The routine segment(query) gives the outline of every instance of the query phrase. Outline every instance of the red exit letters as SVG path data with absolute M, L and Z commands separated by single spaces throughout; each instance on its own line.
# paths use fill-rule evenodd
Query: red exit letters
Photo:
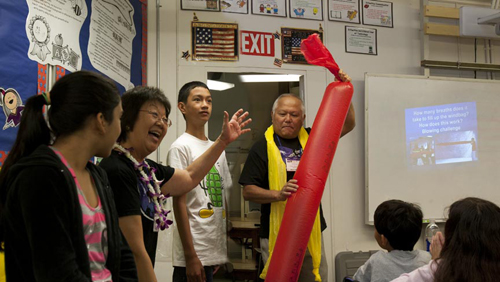
M 274 57 L 275 52 L 274 39 L 272 33 L 259 32 L 249 31 L 245 31 L 241 30 L 241 54 L 247 55 L 264 56 L 269 56 Z

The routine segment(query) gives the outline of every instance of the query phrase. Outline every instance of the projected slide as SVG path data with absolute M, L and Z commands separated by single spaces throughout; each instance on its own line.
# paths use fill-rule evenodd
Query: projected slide
M 407 162 L 409 166 L 422 166 L 440 164 L 478 161 L 477 118 L 475 102 L 467 102 L 453 104 L 439 105 L 428 107 L 406 109 L 405 112 L 407 155 Z

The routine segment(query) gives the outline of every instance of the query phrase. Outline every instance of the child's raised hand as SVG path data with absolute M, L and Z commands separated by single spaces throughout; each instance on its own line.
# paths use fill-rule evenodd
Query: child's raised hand
M 441 251 L 443 247 L 445 240 L 443 235 L 442 232 L 438 232 L 432 237 L 432 241 L 430 247 L 431 258 L 434 260 L 438 259 L 440 257 Z

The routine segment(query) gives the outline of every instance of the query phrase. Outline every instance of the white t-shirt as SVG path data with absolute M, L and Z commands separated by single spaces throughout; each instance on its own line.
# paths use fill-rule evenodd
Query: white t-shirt
M 225 190 L 232 186 L 232 182 L 224 151 L 203 181 L 186 195 L 186 200 L 187 212 L 195 251 L 203 266 L 210 266 L 223 264 L 228 261 L 227 256 L 226 215 Z M 172 145 L 168 153 L 167 162 L 171 167 L 183 169 L 187 168 L 191 163 L 205 152 L 214 142 L 201 140 L 187 133 L 183 133 Z M 178 230 L 176 225 L 174 225 L 173 236 L 173 266 L 186 267 L 183 249 Z

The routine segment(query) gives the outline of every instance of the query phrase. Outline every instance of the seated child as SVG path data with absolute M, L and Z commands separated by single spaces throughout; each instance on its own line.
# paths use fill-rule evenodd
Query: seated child
M 374 218 L 375 231 L 374 236 L 380 247 L 389 252 L 380 251 L 371 256 L 367 262 L 357 270 L 353 279 L 363 282 L 381 282 L 390 281 L 400 276 L 401 274 L 410 272 L 426 264 L 430 261 L 431 257 L 429 253 L 421 250 L 414 250 L 414 246 L 421 235 L 423 216 L 422 212 L 419 206 L 398 200 L 389 200 L 380 204 L 375 211 Z
M 419 268 L 408 274 L 404 274 L 392 282 L 409 282 L 413 281 L 430 282 L 495 282 L 499 281 L 500 273 L 500 207 L 489 201 L 478 198 L 470 197 L 455 202 L 449 208 L 449 214 L 445 226 L 444 235 L 440 232 L 433 236 L 430 249 L 433 259 L 431 263 Z

